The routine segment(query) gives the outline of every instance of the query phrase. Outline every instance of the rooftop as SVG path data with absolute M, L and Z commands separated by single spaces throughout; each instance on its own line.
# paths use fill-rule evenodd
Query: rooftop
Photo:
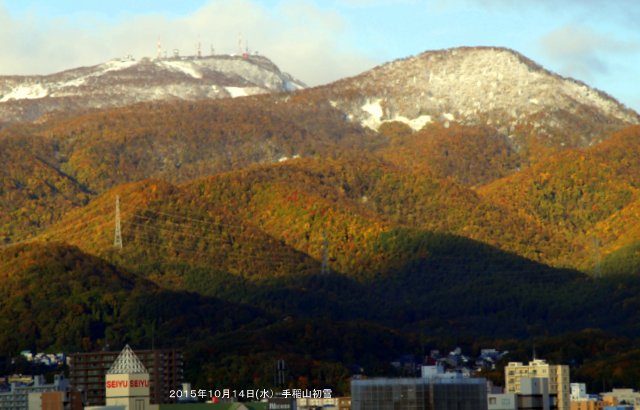
M 107 374 L 147 374 L 148 371 L 130 347 L 126 345 L 116 359 L 113 364 L 107 372 Z

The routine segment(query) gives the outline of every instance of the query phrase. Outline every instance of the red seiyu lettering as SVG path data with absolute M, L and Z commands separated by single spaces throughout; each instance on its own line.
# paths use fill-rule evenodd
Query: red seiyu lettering
M 124 388 L 128 387 L 128 381 L 126 380 L 117 380 L 113 381 L 107 381 L 106 384 L 106 388 Z

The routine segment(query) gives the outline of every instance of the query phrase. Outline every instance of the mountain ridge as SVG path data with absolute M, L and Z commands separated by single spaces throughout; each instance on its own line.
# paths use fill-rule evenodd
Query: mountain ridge
M 496 47 L 461 47 L 450 49 L 431 51 L 383 64 L 363 73 L 307 92 L 317 94 L 317 98 L 329 99 L 334 106 L 346 112 L 352 120 L 377 130 L 381 124 L 390 121 L 404 122 L 417 131 L 428 123 L 438 122 L 446 125 L 453 122 L 475 126 L 486 125 L 494 127 L 498 134 L 508 137 L 516 151 L 530 150 L 534 143 L 530 134 L 534 134 L 539 143 L 556 148 L 588 146 L 598 142 L 607 134 L 629 125 L 640 123 L 640 115 L 603 92 L 589 87 L 585 83 L 553 73 L 519 53 L 509 49 Z
M 89 108 L 102 108 L 122 106 L 139 102 L 177 99 L 192 100 L 226 98 L 277 92 L 287 92 L 305 88 L 305 84 L 283 72 L 269 59 L 260 55 L 234 56 L 230 55 L 195 56 L 154 59 L 144 58 L 137 60 L 132 58 L 116 59 L 93 66 L 75 68 L 52 74 L 33 76 L 0 76 L 0 123 L 34 120 L 47 113 L 57 111 L 83 111 Z

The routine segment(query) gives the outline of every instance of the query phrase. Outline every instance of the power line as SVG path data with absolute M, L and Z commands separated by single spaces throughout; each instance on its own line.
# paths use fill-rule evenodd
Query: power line
M 244 230 L 248 228 L 255 228 L 254 226 L 248 225 L 238 225 L 223 223 L 221 223 L 199 219 L 194 218 L 181 215 L 174 214 L 146 209 L 144 213 L 152 213 L 158 215 L 170 217 L 183 219 L 189 221 L 195 222 L 212 226 L 216 226 L 234 228 L 239 228 Z
M 114 248 L 120 250 L 123 246 L 121 229 L 120 208 L 120 196 L 118 195 L 116 196 L 115 211 L 115 221 L 114 244 Z
M 327 230 L 323 229 L 323 243 L 321 273 L 322 274 L 328 274 L 330 273 L 329 266 L 328 247 L 329 243 L 327 238 L 326 231 Z
M 304 257 L 311 258 L 307 254 L 301 253 L 295 249 L 291 249 L 291 253 L 286 253 L 283 251 L 275 252 L 271 249 L 258 249 L 258 251 L 262 251 L 270 255 L 272 259 L 289 260 L 293 262 L 298 262 Z M 234 249 L 228 249 L 226 257 L 243 257 L 247 259 L 255 259 L 261 257 L 260 255 L 256 254 L 256 249 L 249 249 L 245 250 L 241 248 L 236 248 Z M 192 249 L 177 246 L 174 244 L 171 245 L 156 241 L 152 241 L 152 242 L 163 246 L 169 249 L 175 248 L 176 251 L 197 252 L 201 253 Z M 137 236 L 130 239 L 131 242 L 142 241 L 151 241 L 147 239 Z M 211 238 L 203 238 L 206 243 L 215 242 L 215 240 L 208 240 Z M 206 256 L 210 256 L 218 253 L 207 251 Z M 224 243 L 228 247 L 232 247 L 233 245 Z M 163 229 L 161 228 L 151 228 L 154 229 Z
M 209 252 L 204 252 L 177 246 L 165 244 L 160 242 L 142 238 L 136 238 L 135 242 L 143 242 L 149 245 L 155 246 L 162 249 L 173 251 L 179 254 L 182 253 L 186 253 L 204 258 L 211 258 L 212 256 L 216 256 L 221 260 L 229 262 L 245 262 L 249 263 L 253 262 L 276 263 L 282 266 L 288 263 L 302 264 L 310 262 L 303 259 L 304 258 L 297 259 L 283 255 L 273 255 L 275 254 L 260 256 L 253 254 L 234 254 L 236 253 L 219 255 Z M 309 258 L 311 262 L 314 259 Z

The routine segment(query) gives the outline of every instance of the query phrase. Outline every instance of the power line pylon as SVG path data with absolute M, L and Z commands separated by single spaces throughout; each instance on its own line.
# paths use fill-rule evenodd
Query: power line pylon
M 321 273 L 322 275 L 329 274 L 330 272 L 329 263 L 328 250 L 329 242 L 327 237 L 326 230 L 323 230 L 323 251 L 322 258 Z
M 122 249 L 123 245 L 121 231 L 120 207 L 120 199 L 119 195 L 116 196 L 115 213 L 115 227 L 114 242 L 113 246 L 117 249 Z

